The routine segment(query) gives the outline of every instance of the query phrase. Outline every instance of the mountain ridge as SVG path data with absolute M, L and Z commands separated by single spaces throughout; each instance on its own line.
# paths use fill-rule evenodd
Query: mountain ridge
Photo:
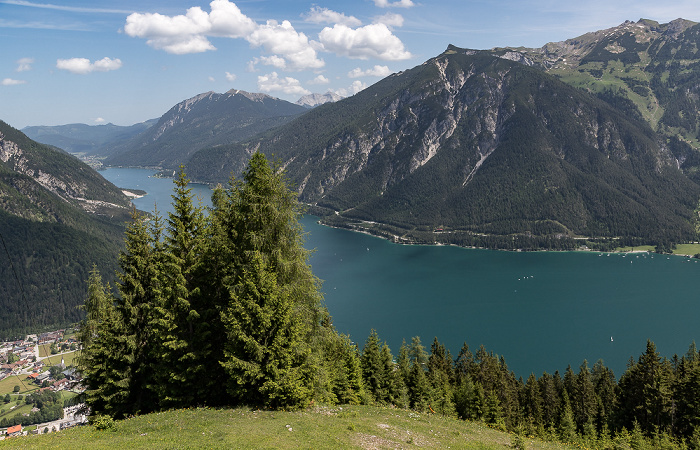
M 153 167 L 167 169 L 173 169 L 185 162 L 199 149 L 247 139 L 261 132 L 288 122 L 293 117 L 307 111 L 303 107 L 263 94 L 259 94 L 233 89 L 221 94 L 210 91 L 185 100 L 177 104 L 159 118 L 156 124 L 129 140 L 118 146 L 104 162 L 108 165 Z
M 32 329 L 60 327 L 79 320 L 81 312 L 76 307 L 83 303 L 86 292 L 85 280 L 94 265 L 106 274 L 114 273 L 116 266 L 116 256 L 122 244 L 124 224 L 130 217 L 130 201 L 122 190 L 108 182 L 88 166 L 69 155 L 33 141 L 19 131 L 0 121 L 0 230 L 3 245 L 0 251 L 0 306 L 4 312 L 0 317 L 0 329 L 5 340 Z
M 695 235 L 689 221 L 700 191 L 679 172 L 669 148 L 656 142 L 656 135 L 645 123 L 629 118 L 601 100 L 573 88 L 542 71 L 484 52 L 451 47 L 446 52 L 412 69 L 391 76 L 347 99 L 317 108 L 289 123 L 245 144 L 201 150 L 187 165 L 192 178 L 221 183 L 228 172 L 236 172 L 248 155 L 257 150 L 278 157 L 304 202 L 333 211 L 326 221 L 339 226 L 362 226 L 374 222 L 383 223 L 394 237 L 484 246 L 479 234 L 496 235 L 500 246 L 510 239 L 538 235 L 547 240 L 566 237 L 568 247 L 576 236 L 618 238 L 625 235 L 660 241 L 667 232 L 671 240 L 688 239 Z M 623 218 L 610 218 L 618 207 Z M 678 187 L 684 194 L 676 194 L 668 185 Z M 668 196 L 669 204 L 663 207 L 662 196 Z M 219 161 L 216 172 L 214 166 L 206 161 Z M 434 229 L 451 230 L 437 235 Z M 627 188 L 615 179 L 626 180 Z

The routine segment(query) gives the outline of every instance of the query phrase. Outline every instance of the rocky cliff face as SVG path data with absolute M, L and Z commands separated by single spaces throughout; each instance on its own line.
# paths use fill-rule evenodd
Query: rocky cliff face
M 413 69 L 389 77 L 350 98 L 317 108 L 284 127 L 274 130 L 253 143 L 216 150 L 216 161 L 228 162 L 208 173 L 221 177 L 257 149 L 280 158 L 303 201 L 335 211 L 334 220 L 347 223 L 360 220 L 383 223 L 402 230 L 448 229 L 490 234 L 533 233 L 574 236 L 661 235 L 673 228 L 675 235 L 692 235 L 689 222 L 699 189 L 677 170 L 678 162 L 666 146 L 659 146 L 653 131 L 642 122 L 631 119 L 595 97 L 570 87 L 538 69 L 493 54 L 449 47 L 445 53 Z M 200 163 L 208 159 L 206 150 L 196 155 Z M 199 179 L 205 172 L 194 173 Z
M 42 146 L 29 140 L 18 132 L 7 127 L 0 128 L 0 159 L 5 176 L 2 177 L 6 190 L 11 186 L 30 199 L 36 199 L 34 203 L 40 206 L 43 202 L 37 200 L 31 193 L 36 191 L 35 183 L 62 201 L 92 213 L 106 213 L 106 211 L 121 210 L 128 211 L 130 203 L 127 197 L 117 188 L 112 185 L 87 166 L 68 155 Z M 21 215 L 26 212 L 20 207 L 11 207 L 12 202 L 6 201 L 4 206 L 14 214 Z M 18 138 L 19 144 L 11 139 L 8 133 Z M 53 213 L 47 216 L 57 220 Z M 10 199 L 14 197 L 5 192 L 6 196 Z

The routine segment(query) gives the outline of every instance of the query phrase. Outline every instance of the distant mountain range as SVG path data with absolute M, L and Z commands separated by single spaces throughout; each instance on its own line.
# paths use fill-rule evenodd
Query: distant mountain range
M 326 103 L 340 101 L 343 97 L 333 92 L 328 92 L 325 94 L 316 94 L 316 93 L 303 96 L 295 103 L 298 105 L 303 106 L 308 108 L 312 108 Z
M 110 124 L 92 126 L 84 124 L 72 124 L 57 126 L 32 126 L 26 127 L 21 131 L 35 141 L 60 148 L 70 153 L 98 156 L 107 155 L 114 146 L 130 139 L 154 125 L 158 121 L 154 119 L 127 127 Z
M 694 218 L 700 190 L 700 124 L 697 112 L 700 108 L 700 25 L 680 18 L 665 25 L 645 19 L 534 49 L 520 47 L 473 50 L 449 46 L 444 53 L 410 70 L 392 75 L 354 96 L 308 109 L 263 95 L 231 91 L 225 94 L 206 93 L 177 105 L 150 128 L 125 142 L 105 160 L 107 164 L 172 168 L 185 162 L 190 178 L 211 183 L 225 182 L 231 173 L 239 173 L 256 149 L 278 158 L 304 201 L 329 224 L 361 229 L 400 240 L 509 248 L 574 248 L 583 243 L 608 247 L 624 242 L 676 242 L 696 239 Z M 324 100 L 314 95 L 298 103 L 312 106 Z
M 109 278 L 116 268 L 117 254 L 122 245 L 124 226 L 130 215 L 130 201 L 122 191 L 104 179 L 95 171 L 72 156 L 31 140 L 19 131 L 0 121 L 0 235 L 2 239 L 0 250 L 0 319 L 0 340 L 26 332 L 30 328 L 36 330 L 43 327 L 59 327 L 78 320 L 80 316 L 77 306 L 83 303 L 87 291 L 86 282 L 90 270 L 95 265 Z

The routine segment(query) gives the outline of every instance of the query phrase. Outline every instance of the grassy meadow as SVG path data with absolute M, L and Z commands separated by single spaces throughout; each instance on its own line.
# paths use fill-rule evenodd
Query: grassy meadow
M 25 449 L 54 449 L 79 448 L 83 449 L 182 448 L 308 448 L 319 449 L 342 448 L 421 448 L 501 449 L 510 447 L 515 439 L 514 435 L 492 429 L 482 423 L 465 422 L 461 420 L 391 408 L 363 406 L 345 406 L 341 407 L 317 407 L 295 412 L 250 410 L 242 408 L 232 409 L 185 409 L 140 416 L 116 422 L 113 430 L 99 430 L 89 425 L 59 432 L 0 441 L 0 448 Z M 528 449 L 549 449 L 562 448 L 562 444 L 524 438 Z

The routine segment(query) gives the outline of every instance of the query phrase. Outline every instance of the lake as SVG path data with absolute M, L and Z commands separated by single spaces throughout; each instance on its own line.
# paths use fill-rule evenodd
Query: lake
M 396 355 L 403 339 L 419 336 L 428 350 L 435 336 L 450 349 L 454 358 L 465 341 L 474 353 L 482 343 L 488 350 L 504 356 L 509 368 L 524 378 L 533 373 L 564 371 L 569 363 L 576 371 L 586 358 L 591 366 L 600 358 L 620 377 L 631 355 L 636 359 L 645 350 L 647 338 L 654 341 L 662 355 L 684 354 L 693 340 L 697 340 L 700 306 L 696 283 L 700 276 L 700 263 L 697 259 L 644 253 L 626 254 L 587 252 L 509 252 L 440 246 L 407 246 L 359 233 L 325 227 L 316 223 L 317 217 L 307 216 L 301 220 L 307 232 L 306 247 L 315 250 L 310 261 L 315 274 L 322 280 L 325 302 L 339 331 L 348 334 L 361 348 L 373 327 Z M 163 215 L 171 209 L 172 179 L 152 178 L 153 170 L 110 168 L 100 173 L 119 187 L 146 190 L 148 195 L 134 201 L 136 208 L 152 211 L 155 202 Z M 192 185 L 194 192 L 210 204 L 208 186 Z

